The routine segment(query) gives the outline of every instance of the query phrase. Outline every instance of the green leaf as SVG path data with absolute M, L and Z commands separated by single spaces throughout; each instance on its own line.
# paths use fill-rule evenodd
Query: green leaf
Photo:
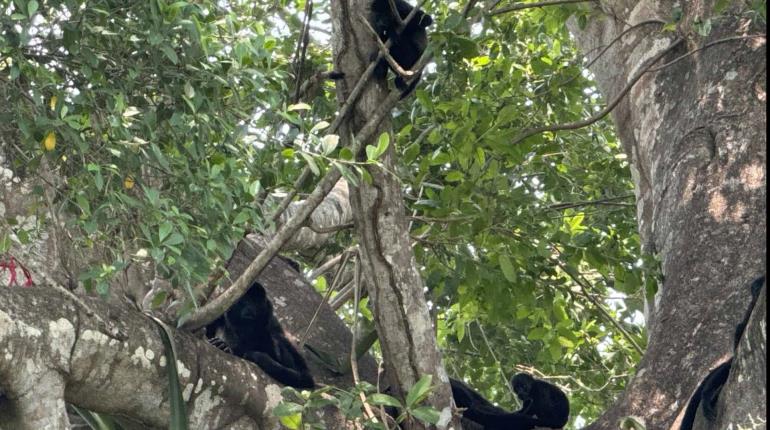
M 185 82 L 184 86 L 183 87 L 185 96 L 188 98 L 192 99 L 195 95 L 195 91 L 193 87 L 189 82 Z
M 299 152 L 299 153 L 305 160 L 309 168 L 310 168 L 314 175 L 319 176 L 320 174 L 320 169 L 311 155 L 304 152 Z
M 255 180 L 250 184 L 248 193 L 253 197 L 256 197 L 259 193 L 261 188 L 261 184 L 259 180 Z
M 558 336 L 557 339 L 560 345 L 567 348 L 574 348 L 575 346 L 574 342 L 567 338 L 562 336 Z
M 372 404 L 377 405 L 391 406 L 394 407 L 401 408 L 403 407 L 399 401 L 399 400 L 391 396 L 384 394 L 376 393 L 369 396 L 368 399 Z
M 408 392 L 405 400 L 407 408 L 411 409 L 415 405 L 426 397 L 431 387 L 432 375 L 426 374 L 421 377 Z
M 297 414 L 301 414 L 303 407 L 297 403 L 284 401 L 278 404 L 273 410 L 273 415 L 278 417 L 282 417 L 291 416 Z
M 36 0 L 32 0 L 27 3 L 27 8 L 28 16 L 31 18 L 37 11 L 39 7 L 39 5 L 37 1 Z
M 358 184 L 358 180 L 352 172 L 343 164 L 336 161 L 332 161 L 331 163 L 335 168 L 339 170 L 342 176 L 348 181 L 350 185 L 356 186 Z
M 528 336 L 527 334 L 527 339 L 532 340 L 543 340 L 548 332 L 544 327 L 535 327 L 529 331 Z
M 371 145 L 367 145 L 365 149 L 367 156 L 367 160 L 370 161 L 376 161 L 377 157 L 377 148 Z
M 445 180 L 449 182 L 459 182 L 463 180 L 464 179 L 464 175 L 461 171 L 454 170 L 449 172 L 445 175 Z
M 337 146 L 339 142 L 339 136 L 334 134 L 325 135 L 321 140 L 324 155 L 329 155 Z
M 179 381 L 177 366 L 177 356 L 173 341 L 172 329 L 159 319 L 151 316 L 151 319 L 158 325 L 160 336 L 164 346 L 164 353 L 167 365 L 166 370 L 169 388 L 170 408 L 171 414 L 169 426 L 170 430 L 184 430 L 188 429 L 186 406 L 183 398 L 181 385 Z
M 514 105 L 505 105 L 499 112 L 496 121 L 498 126 L 505 125 L 513 121 L 516 117 L 520 115 L 519 108 Z
M 290 429 L 300 429 L 302 425 L 302 406 L 296 403 L 290 402 L 281 402 L 273 410 L 273 414 L 279 418 L 281 423 L 286 427 Z
M 160 49 L 171 62 L 176 65 L 179 61 L 178 57 L 176 53 L 173 48 L 169 45 L 160 45 Z
M 499 264 L 504 276 L 509 282 L 513 283 L 517 282 L 517 274 L 512 263 L 510 259 L 507 255 L 503 254 L 498 257 Z
M 435 409 L 431 407 L 424 406 L 414 409 L 410 410 L 410 414 L 421 421 L 428 424 L 434 424 L 438 423 L 440 416 L 439 412 Z
M 165 238 L 169 235 L 173 228 L 173 226 L 170 222 L 166 221 L 159 225 L 159 242 L 163 242 Z
M 561 358 L 563 353 L 563 349 L 558 339 L 554 337 L 548 345 L 548 351 L 550 356 L 552 360 L 556 361 Z
M 311 128 L 310 132 L 313 133 L 317 131 L 325 129 L 329 127 L 330 123 L 326 121 L 321 121 L 317 123 Z
M 378 143 L 376 151 L 377 156 L 376 157 L 377 159 L 381 155 L 385 153 L 389 145 L 390 141 L 390 137 L 389 133 L 386 132 L 381 134 L 378 139 Z
M 249 220 L 251 216 L 249 212 L 245 210 L 243 210 L 238 213 L 233 221 L 233 224 L 237 225 L 242 224 Z
M 296 103 L 298 104 L 293 104 L 289 106 L 288 105 L 287 111 L 309 110 L 313 109 L 312 108 L 309 104 L 305 103 Z
M 353 155 L 352 151 L 348 148 L 342 148 L 339 153 L 339 156 L 341 160 L 349 161 L 353 160 Z
M 458 339 L 460 342 L 465 338 L 466 330 L 466 324 L 458 321 L 455 325 L 456 335 Z
M 180 234 L 175 232 L 176 233 L 171 234 L 167 240 L 163 242 L 164 245 L 169 246 L 173 246 L 178 245 L 184 242 L 184 238 L 185 237 Z
M 416 158 L 420 150 L 420 145 L 415 142 L 410 145 L 405 149 L 402 157 L 402 161 L 406 164 L 412 163 Z
M 282 425 L 289 429 L 294 430 L 300 429 L 302 424 L 302 414 L 293 414 L 295 415 L 284 416 L 280 417 L 280 421 Z

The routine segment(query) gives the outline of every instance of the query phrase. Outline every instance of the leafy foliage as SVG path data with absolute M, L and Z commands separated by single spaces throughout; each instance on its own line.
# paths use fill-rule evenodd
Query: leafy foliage
M 465 4 L 430 1 L 424 6 L 437 20 L 430 37 L 434 60 L 417 92 L 394 112 L 395 133 L 365 145 L 368 162 L 375 162 L 390 144 L 399 154 L 397 174 L 403 182 L 416 254 L 431 298 L 438 336 L 449 370 L 501 404 L 514 405 L 506 378 L 521 369 L 548 377 L 569 392 L 573 417 L 592 419 L 622 390 L 639 358 L 646 337 L 639 317 L 644 294 L 655 289 L 653 257 L 641 255 L 628 164 L 609 123 L 604 120 L 584 129 L 535 135 L 515 145 L 512 139 L 526 127 L 575 121 L 594 115 L 603 103 L 571 42 L 564 23 L 571 17 L 585 23 L 586 11 L 579 5 L 527 9 L 498 15 L 483 15 L 477 5 L 466 19 L 462 14 Z M 52 220 L 47 207 L 59 214 L 76 250 L 89 257 L 89 266 L 75 268 L 79 281 L 105 295 L 116 275 L 130 264 L 149 262 L 188 297 L 185 311 L 193 307 L 198 287 L 225 261 L 246 231 L 271 231 L 272 192 L 290 189 L 302 167 L 308 165 L 316 176 L 337 167 L 351 183 L 359 179 L 351 152 L 337 147 L 336 136 L 321 137 L 336 109 L 331 83 L 322 82 L 294 99 L 295 77 L 291 59 L 299 32 L 304 2 L 176 1 L 124 2 L 108 0 L 13 1 L 0 11 L 0 129 L 3 154 L 15 173 L 42 178 L 46 186 L 37 188 L 36 225 L 9 216 L 0 233 L 0 251 L 9 250 L 11 241 L 25 245 Z M 328 34 L 314 30 L 302 77 L 329 69 Z M 286 426 L 300 425 L 302 405 L 276 411 Z M 316 5 L 314 26 L 329 30 L 327 3 Z M 355 239 L 343 231 L 329 247 L 329 252 L 345 248 Z M 355 411 L 356 392 L 338 402 L 342 409 Z
M 273 413 L 280 418 L 282 424 L 288 429 L 323 429 L 327 428 L 316 418 L 318 411 L 330 405 L 338 409 L 347 421 L 360 423 L 365 429 L 380 430 L 392 428 L 395 423 L 401 423 L 407 419 L 416 419 L 427 424 L 437 424 L 439 417 L 439 412 L 428 406 L 420 406 L 432 389 L 430 375 L 425 375 L 408 391 L 405 404 L 390 395 L 378 393 L 376 387 L 364 380 L 350 390 L 327 387 L 310 392 L 306 391 L 299 392 L 289 386 L 283 390 L 284 397 L 293 400 L 285 400 L 274 409 Z M 367 411 L 372 412 L 373 416 L 367 415 Z M 366 401 L 367 407 L 363 406 Z
M 12 156 L 14 171 L 52 170 L 63 177 L 63 183 L 56 187 L 55 202 L 76 216 L 68 219 L 67 229 L 84 248 L 106 247 L 108 257 L 80 273 L 80 280 L 106 294 L 111 276 L 133 260 L 152 259 L 159 273 L 177 285 L 188 288 L 206 279 L 213 266 L 227 258 L 244 231 L 264 228 L 262 215 L 257 205 L 266 187 L 276 188 L 295 169 L 273 151 L 255 151 L 256 146 L 276 146 L 275 140 L 258 138 L 252 130 L 262 124 L 260 112 L 271 112 L 271 118 L 283 112 L 289 45 L 279 45 L 261 20 L 276 14 L 268 9 L 237 4 L 224 8 L 216 2 L 176 2 L 52 1 L 42 10 L 36 2 L 14 1 L 3 15 L 3 38 L 0 44 L 5 97 L 20 101 L 2 109 L 3 122 L 17 126 L 18 141 Z

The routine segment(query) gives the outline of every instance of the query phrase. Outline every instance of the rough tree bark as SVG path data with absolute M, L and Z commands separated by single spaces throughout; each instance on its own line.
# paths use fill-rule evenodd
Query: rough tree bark
M 359 241 L 360 262 L 373 307 L 373 313 L 392 393 L 403 400 L 408 390 L 424 375 L 432 375 L 435 387 L 425 403 L 441 412 L 438 428 L 459 427 L 459 420 L 452 416 L 451 392 L 436 341 L 423 289 L 423 285 L 412 250 L 399 179 L 390 172 L 395 171 L 393 144 L 380 159 L 382 166 L 364 166 L 371 177 L 371 183 L 362 180 L 355 186 L 351 186 L 351 204 Z M 345 73 L 345 80 L 338 84 L 338 100 L 342 103 L 348 98 L 359 77 L 370 63 L 370 54 L 376 51 L 375 37 L 362 21 L 368 18 L 369 2 L 365 0 L 336 0 L 332 2 L 333 46 L 335 70 Z M 387 87 L 384 82 L 372 82 L 362 93 L 350 115 L 340 128 L 340 136 L 343 144 L 361 128 L 387 97 Z M 380 122 L 376 135 L 390 130 L 390 122 L 387 117 Z M 429 428 L 416 419 L 406 423 L 409 429 Z M 362 144 L 375 144 L 376 138 Z
M 162 428 L 167 426 L 169 414 L 164 350 L 156 324 L 129 306 L 110 305 L 101 300 L 90 298 L 80 299 L 88 308 L 79 305 L 68 296 L 44 284 L 29 288 L 0 288 L 0 386 L 6 397 L 0 403 L 0 429 L 69 429 L 64 406 L 65 400 L 78 406 L 127 418 L 145 428 Z M 267 411 L 280 400 L 280 389 L 252 365 L 216 350 L 188 334 L 177 332 L 174 337 L 177 347 L 177 364 L 192 428 L 231 426 L 235 428 L 278 428 L 274 420 L 270 425 Z M 114 337 L 104 322 L 118 328 L 125 338 Z M 254 384 L 225 383 L 225 381 L 246 381 L 253 378 Z
M 31 288 L 0 288 L 0 390 L 8 397 L 0 401 L 0 429 L 68 429 L 63 401 L 92 410 L 124 417 L 139 428 L 165 428 L 169 415 L 164 352 L 156 324 L 131 307 L 107 304 L 95 298 L 79 298 L 86 306 L 80 306 L 68 296 L 40 282 Z M 191 428 L 281 428 L 269 411 L 281 400 L 280 387 L 256 367 L 237 358 L 220 352 L 189 334 L 178 330 L 175 336 L 180 380 L 187 405 Z M 298 338 L 307 328 L 314 310 L 321 302 L 321 296 L 281 259 L 274 259 L 259 277 L 274 305 L 274 311 L 291 338 Z M 307 343 L 341 362 L 348 360 L 351 337 L 346 325 L 325 305 L 309 333 Z M 242 241 L 228 265 L 228 272 L 236 278 L 260 251 L 259 238 L 251 236 Z M 323 363 L 308 357 L 308 363 L 317 381 L 341 387 L 351 386 L 351 375 L 332 372 L 335 363 Z M 376 383 L 377 363 L 368 355 L 358 360 L 362 379 Z M 327 414 L 323 416 L 331 429 L 342 425 L 335 414 Z M 117 327 L 125 339 L 111 338 L 112 326 Z
M 732 332 L 750 300 L 747 285 L 765 270 L 766 230 L 766 80 L 765 28 L 748 9 L 749 2 L 730 2 L 729 9 L 713 16 L 714 1 L 692 2 L 626 0 L 596 4 L 586 29 L 570 26 L 582 52 L 598 52 L 629 27 L 648 20 L 667 21 L 681 4 L 683 14 L 675 32 L 660 32 L 662 25 L 645 24 L 634 29 L 616 43 L 591 68 L 608 102 L 618 97 L 630 78 L 645 66 L 647 60 L 662 52 L 678 39 L 684 40 L 656 66 L 684 57 L 680 61 L 645 75 L 613 111 L 618 133 L 631 162 L 636 187 L 639 228 L 645 251 L 659 255 L 664 279 L 648 317 L 649 344 L 636 375 L 618 401 L 591 429 L 615 429 L 619 418 L 632 415 L 641 418 L 649 429 L 675 428 L 694 389 L 706 374 L 732 352 Z M 754 400 L 754 416 L 758 416 L 766 394 L 763 382 L 745 385 L 742 395 Z M 712 28 L 708 37 L 699 36 L 695 27 L 709 20 Z M 740 401 L 732 390 L 725 390 L 723 400 L 729 404 Z M 764 352 L 752 365 L 765 364 Z M 718 45 L 695 51 L 713 42 Z M 765 337 L 755 339 L 764 347 Z M 750 375 L 755 370 L 737 369 Z
M 309 227 L 303 227 L 282 247 L 282 251 L 313 248 L 323 246 L 335 232 L 324 233 L 324 229 L 332 229 L 352 222 L 352 210 L 350 206 L 347 181 L 340 179 L 319 206 L 315 209 L 306 223 Z M 286 222 L 304 202 L 298 201 L 291 203 L 281 217 L 281 223 Z

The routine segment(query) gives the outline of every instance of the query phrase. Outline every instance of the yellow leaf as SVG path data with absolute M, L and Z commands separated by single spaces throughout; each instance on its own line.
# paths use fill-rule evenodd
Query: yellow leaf
M 56 97 L 55 95 L 50 98 L 49 105 L 51 110 L 55 110 L 56 105 L 57 101 L 57 95 Z
M 134 179 L 131 175 L 127 176 L 126 177 L 123 184 L 125 189 L 132 189 L 135 183 Z
M 43 145 L 46 151 L 52 151 L 55 149 L 56 143 L 56 137 L 55 133 L 51 130 L 46 136 L 43 142 Z

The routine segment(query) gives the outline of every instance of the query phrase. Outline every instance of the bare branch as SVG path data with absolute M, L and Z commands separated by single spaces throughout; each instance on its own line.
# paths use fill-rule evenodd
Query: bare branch
M 545 7 L 566 4 L 588 2 L 596 2 L 596 0 L 547 0 L 545 1 L 529 3 L 517 3 L 513 5 L 506 7 L 500 8 L 489 12 L 490 15 L 497 15 L 506 13 L 516 11 L 532 8 Z
M 635 204 L 625 203 L 619 203 L 615 201 L 635 197 L 633 193 L 624 195 L 602 199 L 573 202 L 559 203 L 547 206 L 545 209 L 554 210 L 561 210 L 578 207 L 592 205 L 628 206 L 631 207 Z

